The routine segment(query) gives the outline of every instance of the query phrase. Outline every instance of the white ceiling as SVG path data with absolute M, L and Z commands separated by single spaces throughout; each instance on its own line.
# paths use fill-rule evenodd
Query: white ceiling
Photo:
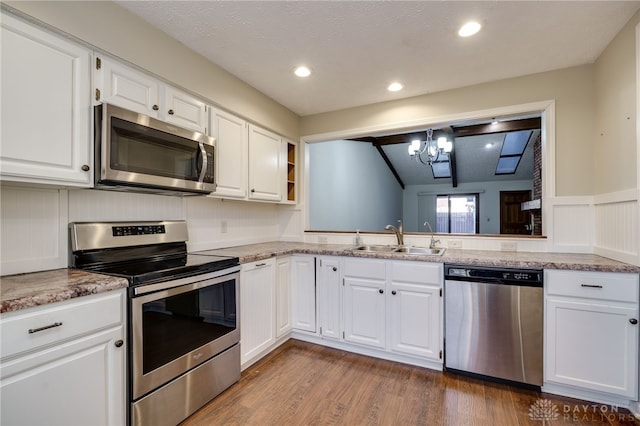
M 584 64 L 593 62 L 640 6 L 639 1 L 296 1 L 116 1 L 121 5 L 301 116 L 466 86 L 484 82 Z M 483 30 L 474 37 L 463 39 L 457 36 L 458 27 L 471 18 L 483 24 Z M 314 73 L 307 79 L 294 78 L 292 71 L 298 64 L 307 64 Z M 386 92 L 386 85 L 395 80 L 401 81 L 406 89 L 396 93 Z

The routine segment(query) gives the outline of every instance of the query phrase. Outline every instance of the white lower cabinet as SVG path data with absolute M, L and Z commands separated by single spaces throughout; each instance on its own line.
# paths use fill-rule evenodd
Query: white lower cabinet
M 276 258 L 276 337 L 280 337 L 290 332 L 292 328 L 291 271 L 291 256 L 285 256 Z
M 292 328 L 298 330 L 312 332 L 316 332 L 316 290 L 315 267 L 315 256 L 293 255 L 290 260 L 291 266 L 291 287 L 292 309 Z
M 638 274 L 631 274 L 545 270 L 546 309 L 545 332 L 545 385 L 566 385 L 571 395 L 570 389 L 594 391 L 602 394 L 623 397 L 635 400 L 638 396 L 638 355 L 639 315 Z
M 340 315 L 341 309 L 341 301 L 342 287 L 340 257 L 333 257 L 323 256 L 316 259 L 316 266 L 317 302 L 319 334 L 324 338 L 333 339 L 337 340 L 341 338 L 340 329 L 341 319 Z
M 4 314 L 0 318 L 0 329 L 2 333 L 2 361 L 0 365 L 0 423 L 8 425 L 124 425 L 126 408 L 125 397 L 125 363 L 126 345 L 124 341 L 124 289 Z
M 344 259 L 344 341 L 361 344 L 377 348 L 385 349 L 386 344 L 386 299 L 385 295 L 386 279 L 386 266 L 387 262 L 376 260 Z
M 418 262 L 402 262 L 398 261 L 389 263 L 390 270 L 388 272 L 390 276 L 388 297 L 389 305 L 389 341 L 390 349 L 395 352 L 437 360 L 442 360 L 443 322 L 443 312 L 442 285 L 443 269 L 442 264 L 437 264 Z
M 241 337 L 241 364 L 243 365 L 266 352 L 275 342 L 276 338 L 276 258 L 272 258 L 241 265 L 240 280 L 240 307 L 241 315 L 240 319 Z
M 317 307 L 318 313 L 319 337 L 328 343 L 347 350 L 351 348 L 363 353 L 440 368 L 442 364 L 443 336 L 443 301 L 442 296 L 443 264 L 417 261 L 398 261 L 344 257 L 321 256 L 316 259 Z

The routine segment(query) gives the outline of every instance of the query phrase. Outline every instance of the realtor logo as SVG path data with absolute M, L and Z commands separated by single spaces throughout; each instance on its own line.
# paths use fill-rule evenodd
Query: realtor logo
M 529 419 L 536 421 L 542 421 L 544 426 L 545 422 L 556 420 L 560 417 L 560 413 L 558 407 L 552 401 L 544 399 L 538 399 L 535 403 L 531 404 L 529 411 Z

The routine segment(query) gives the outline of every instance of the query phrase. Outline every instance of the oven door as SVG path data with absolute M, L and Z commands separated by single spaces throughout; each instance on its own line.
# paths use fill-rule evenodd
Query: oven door
M 132 338 L 131 374 L 132 399 L 135 400 L 239 342 L 240 337 L 238 291 L 239 275 L 238 266 L 226 270 L 177 280 L 135 287 L 133 296 L 130 301 L 131 307 L 130 315 Z
M 108 185 L 119 185 L 158 188 L 191 192 L 209 193 L 215 190 L 214 177 L 214 139 L 202 134 L 181 128 L 140 114 L 107 104 L 96 106 L 96 122 L 102 122 L 101 130 L 96 136 L 96 152 L 100 157 L 98 183 Z

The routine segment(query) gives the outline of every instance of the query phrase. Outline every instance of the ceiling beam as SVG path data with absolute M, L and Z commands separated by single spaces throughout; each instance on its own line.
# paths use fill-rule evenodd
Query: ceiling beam
M 377 150 L 387 165 L 389 169 L 396 179 L 400 185 L 403 190 L 405 189 L 405 185 L 395 168 L 386 154 L 380 145 L 374 142 L 372 142 L 372 144 Z
M 451 138 L 453 143 L 451 152 L 449 154 L 449 158 L 451 175 L 452 183 L 452 187 L 455 188 L 458 186 L 457 175 L 457 169 L 455 151 L 455 138 Z
M 498 133 L 528 130 L 541 129 L 541 117 L 506 121 L 501 121 L 495 124 L 490 123 L 456 127 L 448 126 L 442 129 L 434 129 L 433 136 L 433 140 L 437 140 L 438 136 L 453 134 L 454 138 L 459 137 L 474 136 Z M 427 139 L 425 131 L 376 137 L 372 136 L 351 139 L 351 140 L 358 141 L 370 142 L 380 146 L 405 143 L 409 144 L 412 140 L 417 139 L 424 141 Z
M 492 125 L 491 123 L 457 127 L 453 127 L 453 137 L 459 137 L 474 136 L 517 131 L 541 129 L 541 118 L 534 118 L 506 121 L 502 121 Z

